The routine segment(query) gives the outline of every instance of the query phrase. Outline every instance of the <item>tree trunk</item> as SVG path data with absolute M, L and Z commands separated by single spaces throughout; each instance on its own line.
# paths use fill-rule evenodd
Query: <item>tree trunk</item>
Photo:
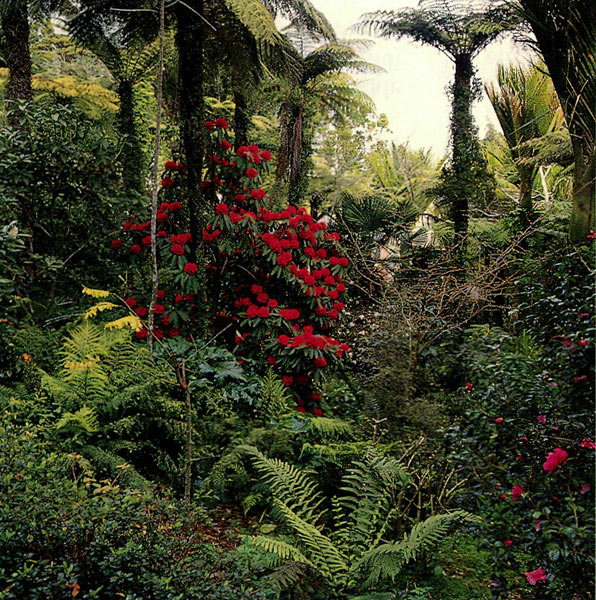
M 527 227 L 529 226 L 533 219 L 533 198 L 532 194 L 533 190 L 533 183 L 535 176 L 535 171 L 536 170 L 518 167 L 520 178 L 520 198 L 521 220 L 522 226 Z
M 586 241 L 586 235 L 596 227 L 595 223 L 596 167 L 594 146 L 585 139 L 575 142 L 574 147 L 575 168 L 573 190 L 573 205 L 569 228 L 571 242 L 578 244 Z
M 124 147 L 121 154 L 121 160 L 124 184 L 127 190 L 135 191 L 141 194 L 145 193 L 145 168 L 143 152 L 140 143 L 134 118 L 134 111 L 135 107 L 133 81 L 124 79 L 119 82 L 118 89 L 120 104 L 118 118 L 119 127 L 124 140 Z
M 248 132 L 250 125 L 250 116 L 246 99 L 246 97 L 242 91 L 236 88 L 235 87 L 234 92 L 235 111 L 234 114 L 234 131 L 235 133 L 234 146 L 237 150 L 239 147 L 248 145 Z
M 9 71 L 9 77 L 4 96 L 7 101 L 22 100 L 32 100 L 31 57 L 29 43 L 29 35 L 30 31 L 28 19 L 28 5 L 26 1 L 15 1 L 7 11 L 3 14 L 1 19 L 6 51 L 6 60 Z M 13 113 L 10 118 L 11 125 L 18 126 L 19 122 L 18 114 Z
M 178 3 L 175 7 L 178 27 L 176 40 L 177 44 L 179 61 L 180 113 L 185 161 L 187 169 L 187 182 L 189 194 L 189 220 L 192 239 L 191 246 L 194 254 L 199 241 L 203 207 L 203 198 L 201 187 L 204 151 L 205 151 L 203 85 L 204 74 L 203 69 L 203 52 L 204 34 L 201 19 L 183 4 Z M 199 13 L 203 14 L 203 0 L 192 2 L 192 7 Z
M 596 123 L 594 112 L 596 101 L 596 83 L 593 77 L 592 65 L 596 35 L 596 4 L 590 0 L 520 0 L 526 18 L 530 24 L 547 67 L 561 105 L 570 134 L 574 153 L 575 170 L 572 211 L 569 228 L 570 239 L 575 243 L 585 241 L 586 236 L 595 226 L 595 196 L 596 192 L 594 150 Z
M 473 97 L 472 85 L 473 67 L 471 57 L 467 54 L 456 56 L 455 65 L 455 75 L 453 89 L 453 100 L 451 120 L 452 155 L 452 166 L 455 180 L 458 184 L 451 200 L 451 216 L 453 220 L 456 235 L 464 238 L 467 234 L 469 218 L 469 200 L 471 193 L 469 186 L 473 184 L 472 167 L 473 153 L 475 142 L 471 109 Z

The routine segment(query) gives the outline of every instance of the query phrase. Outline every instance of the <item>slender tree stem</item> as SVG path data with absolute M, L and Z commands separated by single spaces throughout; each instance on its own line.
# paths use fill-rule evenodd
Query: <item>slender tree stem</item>
M 165 0 L 160 0 L 159 58 L 157 85 L 157 106 L 156 127 L 154 151 L 153 178 L 151 218 L 151 250 L 152 272 L 152 292 L 148 318 L 150 332 L 154 330 L 155 314 L 155 306 L 159 282 L 159 275 L 157 259 L 157 223 L 159 172 L 159 162 L 161 135 L 162 103 L 163 89 L 164 47 L 165 17 Z M 148 335 L 149 350 L 153 353 L 153 336 Z

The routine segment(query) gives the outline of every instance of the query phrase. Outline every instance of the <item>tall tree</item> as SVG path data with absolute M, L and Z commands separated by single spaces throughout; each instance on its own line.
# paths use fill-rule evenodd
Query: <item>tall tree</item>
M 525 225 L 529 223 L 532 212 L 532 192 L 534 181 L 539 171 L 539 164 L 526 160 L 532 155 L 532 149 L 528 143 L 560 129 L 563 124 L 563 115 L 550 78 L 541 66 L 533 66 L 526 68 L 511 66 L 507 68 L 501 66 L 498 71 L 497 84 L 486 85 L 485 89 L 497 116 L 519 175 L 519 200 Z
M 289 188 L 288 194 L 290 203 L 299 203 L 306 192 L 309 170 L 309 162 L 312 151 L 312 133 L 313 118 L 317 111 L 327 112 L 328 117 L 340 121 L 350 114 L 354 114 L 363 109 L 368 112 L 375 108 L 372 99 L 357 88 L 353 79 L 346 71 L 367 72 L 381 71 L 379 67 L 361 59 L 350 42 L 331 42 L 310 50 L 314 41 L 307 32 L 293 29 L 290 38 L 298 54 L 298 68 L 287 81 L 286 88 L 282 92 L 280 111 L 281 142 L 278 154 L 277 175 L 278 179 L 287 177 Z
M 452 89 L 451 140 L 452 151 L 451 164 L 454 185 L 449 186 L 450 199 L 448 199 L 456 233 L 464 237 L 468 231 L 469 207 L 478 185 L 478 163 L 484 161 L 478 147 L 477 137 L 471 112 L 472 103 L 477 96 L 477 88 L 474 84 L 474 58 L 503 32 L 511 28 L 515 21 L 510 10 L 501 4 L 489 8 L 483 0 L 464 2 L 456 0 L 420 0 L 418 8 L 406 8 L 396 11 L 378 11 L 363 15 L 358 25 L 360 29 L 375 33 L 382 37 L 399 39 L 406 37 L 438 49 L 452 61 L 455 67 Z
M 596 163 L 595 154 L 596 108 L 596 4 L 591 0 L 519 0 L 520 13 L 530 25 L 535 41 L 531 42 L 540 52 L 552 78 L 555 89 L 559 98 L 572 141 L 575 165 L 573 193 L 573 205 L 569 229 L 571 240 L 579 243 L 595 227 Z

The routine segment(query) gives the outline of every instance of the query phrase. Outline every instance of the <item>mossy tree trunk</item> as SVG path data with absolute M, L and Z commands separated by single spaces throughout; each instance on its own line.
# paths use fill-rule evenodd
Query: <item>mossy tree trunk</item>
M 189 196 L 189 220 L 193 254 L 199 241 L 202 218 L 204 210 L 201 187 L 204 151 L 205 147 L 203 86 L 204 76 L 203 54 L 204 40 L 204 30 L 200 18 L 183 4 L 176 4 L 177 28 L 176 44 L 178 49 L 179 67 L 180 115 L 184 153 L 187 170 L 187 181 Z M 196 11 L 203 15 L 203 0 L 197 0 L 190 5 Z
M 24 100 L 32 100 L 31 56 L 29 42 L 30 28 L 28 18 L 28 3 L 21 0 L 13 2 L 2 15 L 1 21 L 5 44 L 7 65 L 9 70 L 9 77 L 4 96 L 7 101 Z M 19 126 L 18 112 L 13 112 L 10 118 L 10 125 Z
M 118 86 L 118 92 L 120 103 L 118 115 L 118 124 L 124 140 L 124 146 L 121 155 L 121 162 L 123 170 L 123 178 L 126 189 L 143 194 L 146 186 L 145 173 L 145 164 L 143 152 L 138 135 L 135 119 L 135 103 L 133 82 L 126 79 L 121 79 Z

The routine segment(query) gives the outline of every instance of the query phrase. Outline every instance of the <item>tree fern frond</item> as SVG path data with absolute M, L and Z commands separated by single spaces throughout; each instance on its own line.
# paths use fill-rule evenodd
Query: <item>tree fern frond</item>
M 95 411 L 92 407 L 84 406 L 74 413 L 68 412 L 64 413 L 55 426 L 58 429 L 70 428 L 74 427 L 83 430 L 87 433 L 94 433 L 99 429 L 99 425 Z

